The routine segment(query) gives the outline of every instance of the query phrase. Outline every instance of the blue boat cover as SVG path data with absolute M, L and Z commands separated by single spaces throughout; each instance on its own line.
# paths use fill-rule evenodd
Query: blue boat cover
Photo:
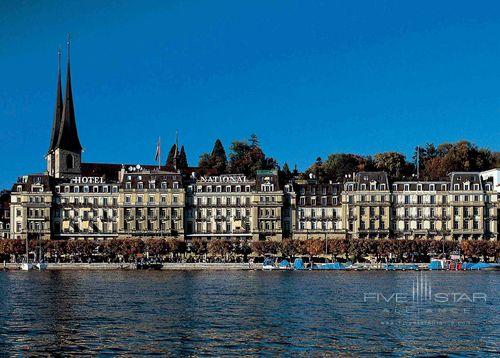
M 492 265 L 488 263 L 480 262 L 475 264 L 470 267 L 471 270 L 478 270 L 492 267 Z
M 443 269 L 442 263 L 439 261 L 431 261 L 431 262 L 428 267 L 430 271 L 431 270 L 439 270 Z
M 290 262 L 287 260 L 286 259 L 282 260 L 279 264 L 279 267 L 288 267 L 290 266 Z
M 303 262 L 304 261 L 300 258 L 296 258 L 294 261 L 293 268 L 296 270 L 304 270 L 305 268 Z
M 342 270 L 346 268 L 341 264 L 338 262 L 334 262 L 336 263 L 328 263 L 317 265 L 316 264 L 313 268 L 315 269 L 324 270 Z
M 267 266 L 274 265 L 274 261 L 270 258 L 266 258 L 263 263 L 263 266 Z
M 462 263 L 462 270 L 470 270 L 475 264 L 473 263 L 466 262 Z

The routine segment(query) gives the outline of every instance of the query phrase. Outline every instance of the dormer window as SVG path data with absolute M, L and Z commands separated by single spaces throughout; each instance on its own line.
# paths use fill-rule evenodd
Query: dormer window
M 89 186 L 84 186 L 83 188 L 83 192 L 86 193 L 90 192 L 89 191 Z
M 361 184 L 360 189 L 361 190 L 366 190 L 366 184 Z
M 474 190 L 477 190 L 475 191 L 479 190 L 479 184 L 474 184 Z
M 75 186 L 74 189 L 74 191 L 75 193 L 79 193 L 79 186 Z
M 216 192 L 220 193 L 222 191 L 222 187 L 220 186 L 216 186 Z
M 143 183 L 142 182 L 138 182 L 137 185 L 137 189 L 143 189 Z
M 422 184 L 417 184 L 417 191 L 422 191 Z
M 173 189 L 179 189 L 179 184 L 176 180 L 174 183 L 173 181 Z
M 380 184 L 380 190 L 386 190 L 386 185 L 384 184 Z
M 460 188 L 459 184 L 454 184 L 454 190 L 459 190 Z
M 435 191 L 435 185 L 434 184 L 430 184 L 429 187 L 429 191 Z
M 161 184 L 161 189 L 167 189 L 167 183 L 163 181 Z M 191 188 L 192 190 L 192 187 Z
M 409 191 L 409 184 L 404 184 L 404 191 Z
M 155 189 L 155 182 L 149 182 L 149 189 Z
M 126 182 L 125 187 L 127 189 L 131 189 L 131 182 Z

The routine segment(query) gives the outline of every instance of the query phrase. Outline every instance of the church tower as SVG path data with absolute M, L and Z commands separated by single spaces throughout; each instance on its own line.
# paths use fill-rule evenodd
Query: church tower
M 70 178 L 81 174 L 81 159 L 82 147 L 79 140 L 75 117 L 71 83 L 70 58 L 70 43 L 68 38 L 67 69 L 65 95 L 62 104 L 62 111 L 60 111 L 60 103 L 62 100 L 60 85 L 60 69 L 58 76 L 58 88 L 56 96 L 56 108 L 52 131 L 49 153 L 47 155 L 47 169 L 49 174 L 57 178 Z

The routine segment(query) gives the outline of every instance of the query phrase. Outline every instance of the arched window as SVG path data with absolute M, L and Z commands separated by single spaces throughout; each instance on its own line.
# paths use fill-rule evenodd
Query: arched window
M 74 159 L 72 154 L 67 154 L 66 159 L 66 168 L 69 169 L 73 169 L 74 167 Z

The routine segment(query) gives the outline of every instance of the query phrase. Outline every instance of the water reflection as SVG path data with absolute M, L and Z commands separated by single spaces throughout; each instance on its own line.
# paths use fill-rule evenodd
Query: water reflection
M 447 292 L 485 292 L 489 300 L 476 304 L 460 303 L 459 308 L 468 307 L 470 311 L 453 314 L 435 311 L 431 315 L 423 313 L 416 315 L 393 313 L 393 303 L 365 302 L 364 292 L 380 292 L 387 294 L 411 290 L 414 274 L 393 272 L 193 272 L 73 271 L 17 272 L 0 272 L 0 349 L 3 353 L 20 354 L 73 353 L 127 355 L 168 352 L 173 355 L 296 354 L 380 354 L 396 352 L 402 355 L 427 355 L 442 351 L 451 354 L 473 354 L 482 356 L 498 352 L 498 274 L 494 272 L 462 273 L 448 272 L 428 273 L 434 287 Z M 440 324 L 406 324 L 429 316 Z M 449 303 L 440 307 L 458 307 Z M 426 308 L 435 308 L 433 303 Z

